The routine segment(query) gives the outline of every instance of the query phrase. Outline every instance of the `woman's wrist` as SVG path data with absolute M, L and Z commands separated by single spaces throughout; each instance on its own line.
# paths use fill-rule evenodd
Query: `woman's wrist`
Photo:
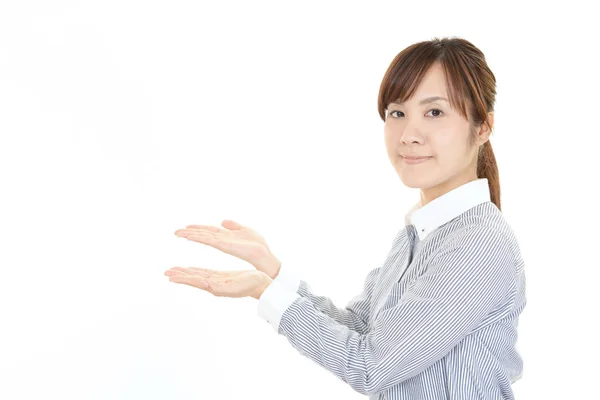
M 254 266 L 257 270 L 263 272 L 267 275 L 272 279 L 274 279 L 278 276 L 281 265 L 280 260 L 271 253 L 269 252 L 256 264 Z
M 264 273 L 260 273 L 261 277 L 261 283 L 258 287 L 258 288 L 256 292 L 252 297 L 258 300 L 260 300 L 260 298 L 266 289 L 270 286 L 273 281 L 268 275 Z

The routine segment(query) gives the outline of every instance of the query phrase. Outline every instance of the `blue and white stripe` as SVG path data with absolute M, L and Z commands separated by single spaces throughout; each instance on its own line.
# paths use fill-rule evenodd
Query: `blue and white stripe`
M 524 265 L 515 236 L 499 209 L 490 201 L 487 179 L 478 179 L 451 191 L 422 207 L 415 205 L 406 216 L 405 227 L 396 235 L 386 261 L 368 273 L 361 293 L 350 300 L 345 308 L 337 307 L 329 298 L 313 293 L 308 283 L 299 279 L 284 267 L 258 301 L 258 315 L 271 323 L 276 332 L 285 336 L 294 348 L 341 379 L 356 391 L 375 399 L 461 399 L 514 399 L 510 384 L 522 377 L 523 361 L 516 348 L 518 317 L 526 305 Z

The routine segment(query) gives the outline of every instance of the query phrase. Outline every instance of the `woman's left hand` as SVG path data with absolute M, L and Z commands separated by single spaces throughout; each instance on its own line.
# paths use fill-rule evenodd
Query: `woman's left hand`
M 250 297 L 258 299 L 273 280 L 262 271 L 252 270 L 222 271 L 193 267 L 188 268 L 180 267 L 174 267 L 165 271 L 164 275 L 170 277 L 170 281 L 189 285 L 206 291 L 216 296 L 237 298 L 244 297 Z

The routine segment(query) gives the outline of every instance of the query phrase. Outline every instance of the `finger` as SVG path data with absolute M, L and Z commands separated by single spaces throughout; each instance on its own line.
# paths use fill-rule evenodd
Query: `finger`
M 218 275 L 223 273 L 223 271 L 220 271 L 209 269 L 197 267 L 190 267 L 188 268 L 194 271 L 203 272 L 211 274 Z
M 173 267 L 164 273 L 168 276 L 176 274 L 182 274 L 195 276 L 199 276 L 206 279 L 206 278 L 217 277 L 217 278 L 224 277 L 228 275 L 226 272 L 223 272 L 211 270 L 198 270 L 193 267 L 186 268 L 182 267 Z
M 176 232 L 177 236 L 183 237 L 190 240 L 210 246 L 223 252 L 228 254 L 232 254 L 233 243 L 230 236 L 224 235 L 220 233 L 215 233 L 202 231 L 186 230 L 181 230 Z
M 207 232 L 203 231 L 185 230 L 181 230 L 176 233 L 177 237 L 178 236 L 186 238 L 192 240 L 199 241 L 206 244 L 213 245 L 215 241 L 219 239 L 215 233 Z
M 222 271 L 203 268 L 197 267 L 188 267 L 194 271 L 202 272 L 215 276 L 234 276 L 247 272 L 247 270 L 238 270 Z
M 179 229 L 174 232 L 176 236 L 187 237 L 191 235 L 204 235 L 208 237 L 216 237 L 217 235 L 221 235 L 222 237 L 222 233 L 216 232 L 212 232 L 207 230 L 197 229 Z
M 184 267 L 180 267 L 176 266 L 177 267 L 173 267 L 168 271 L 178 271 L 182 273 L 189 274 L 193 274 L 193 271 L 188 270 L 190 269 Z
M 197 272 L 186 271 L 181 269 L 172 269 L 165 271 L 164 275 L 171 277 L 176 276 L 181 276 L 179 277 L 201 280 L 216 283 L 226 283 L 230 282 L 235 277 L 226 275 L 218 276 L 220 275 L 213 275 L 199 271 Z
M 178 274 L 181 275 L 199 276 L 203 278 L 209 278 L 212 276 L 210 273 L 202 271 L 197 271 L 190 269 L 192 268 L 177 267 L 173 267 L 168 270 L 165 271 L 164 275 L 165 275 L 169 276 Z
M 218 233 L 222 231 L 222 229 L 218 227 L 214 226 L 206 225 L 201 225 L 193 224 L 191 225 L 187 225 L 184 229 L 197 230 L 206 231 L 214 233 Z
M 169 277 L 170 278 L 176 277 L 187 278 L 205 279 L 209 279 L 211 278 L 199 275 L 186 274 L 185 272 L 173 270 L 168 270 L 166 271 L 165 271 L 164 275 Z
M 235 221 L 227 219 L 226 219 L 221 222 L 221 224 L 222 226 L 228 229 L 233 230 L 240 230 L 246 227 L 240 224 Z
M 227 253 L 228 243 L 210 234 L 200 233 L 193 233 L 186 236 L 185 237 L 190 240 L 205 244 L 222 251 Z
M 193 274 L 195 274 L 208 278 L 215 277 L 219 278 L 220 277 L 227 276 L 229 272 L 225 271 L 220 271 L 204 269 L 199 268 L 195 267 L 190 267 L 190 271 L 191 270 Z
M 175 269 L 171 268 L 167 270 L 163 273 L 167 276 L 176 275 L 190 275 L 190 273 L 185 272 L 179 269 Z
M 170 276 L 169 281 L 176 283 L 185 284 L 191 286 L 204 290 L 210 291 L 210 283 L 206 280 L 197 276 L 181 274 L 177 274 Z
M 231 233 L 225 230 L 211 231 L 200 229 L 181 229 L 174 232 L 179 236 L 189 237 L 190 236 L 202 236 L 225 242 L 225 241 L 229 240 L 233 237 Z

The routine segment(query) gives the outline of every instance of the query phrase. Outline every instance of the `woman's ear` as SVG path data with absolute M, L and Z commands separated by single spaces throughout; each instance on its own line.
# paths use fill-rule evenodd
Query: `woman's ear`
M 488 141 L 492 131 L 494 123 L 494 112 L 489 112 L 488 115 L 488 121 L 484 121 L 480 126 L 478 132 L 479 144 L 481 145 Z
M 494 113 L 493 111 L 488 113 L 489 127 L 490 132 L 492 131 L 494 123 Z

